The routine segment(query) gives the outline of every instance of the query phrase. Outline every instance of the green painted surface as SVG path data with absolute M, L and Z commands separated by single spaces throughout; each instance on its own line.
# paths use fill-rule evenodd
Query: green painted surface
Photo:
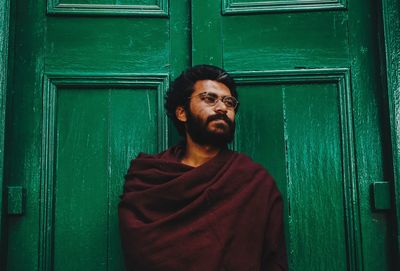
M 98 72 L 110 74 L 115 73 L 135 73 L 150 72 L 157 73 L 168 70 L 167 64 L 170 56 L 168 36 L 169 36 L 169 25 L 167 20 L 158 18 L 150 19 L 128 18 L 115 18 L 108 20 L 102 20 L 98 18 L 72 17 L 48 17 L 47 38 L 48 45 L 46 49 L 46 67 L 49 71 L 63 73 L 67 71 L 77 74 L 84 72 Z
M 5 244 L 6 240 L 5 231 L 5 207 L 4 190 L 6 186 L 4 179 L 4 144 L 5 122 L 6 100 L 6 95 L 9 81 L 8 77 L 9 47 L 9 31 L 10 9 L 10 4 L 9 0 L 0 0 L 0 267 L 5 265 L 5 250 L 6 252 Z
M 206 63 L 218 66 L 222 66 L 222 58 L 223 48 L 221 26 L 220 5 L 218 1 L 191 0 L 191 18 L 192 34 L 191 41 L 192 65 L 196 65 Z
M 383 11 L 384 36 L 386 56 L 386 67 L 387 85 L 389 105 L 388 109 L 390 116 L 392 146 L 393 168 L 393 191 L 396 215 L 394 219 L 394 223 L 397 230 L 397 252 L 396 256 L 398 265 L 400 266 L 400 2 L 395 0 L 387 0 L 382 1 Z
M 366 270 L 397 270 L 393 265 L 396 259 L 393 248 L 394 242 L 393 236 L 392 221 L 389 214 L 376 213 L 371 211 L 372 201 L 370 191 L 371 184 L 377 181 L 385 181 L 387 174 L 386 169 L 390 166 L 384 146 L 388 144 L 385 134 L 389 131 L 381 131 L 384 127 L 385 103 L 381 83 L 382 78 L 379 71 L 380 63 L 379 59 L 375 57 L 365 57 L 369 55 L 379 56 L 379 47 L 377 35 L 380 31 L 375 19 L 377 15 L 374 11 L 380 10 L 377 2 L 369 2 L 351 1 L 348 3 L 349 9 L 349 32 L 351 68 L 354 121 L 355 152 L 357 161 L 358 195 L 361 200 L 358 207 L 361 220 L 360 231 L 362 244 L 359 256 L 363 258 L 362 267 Z M 381 256 L 381 261 L 376 261 L 377 255 Z M 367 16 L 358 15 L 363 14 Z
M 334 67 L 348 67 L 349 61 L 347 19 L 347 14 L 343 12 L 327 12 L 270 14 L 266 16 L 253 15 L 245 16 L 227 16 L 223 18 L 224 58 L 224 65 L 234 70 L 259 70 Z M 257 31 L 249 31 L 249 29 L 257 29 Z
M 121 270 L 122 261 L 120 247 L 116 233 L 118 232 L 117 205 L 121 187 L 121 178 L 124 174 L 131 158 L 139 152 L 138 146 L 148 145 L 142 150 L 153 153 L 157 151 L 157 111 L 157 93 L 151 90 L 113 89 L 63 89 L 59 90 L 57 101 L 57 121 L 56 165 L 54 185 L 54 270 L 78 270 L 83 266 L 88 270 Z M 72 256 L 76 261 L 65 264 Z M 140 109 L 144 103 L 149 110 Z M 122 141 L 124 145 L 118 143 Z
M 321 270 L 345 270 L 347 266 L 346 247 L 344 192 L 343 168 L 350 165 L 345 165 L 341 156 L 339 107 L 337 88 L 334 84 L 299 85 L 283 86 L 282 90 L 285 122 L 285 133 L 287 153 L 287 176 L 289 195 L 288 201 L 290 205 L 289 224 L 290 237 L 289 246 L 292 258 L 291 265 L 293 269 L 305 270 L 310 266 L 314 266 Z M 320 228 L 327 229 L 323 231 L 316 230 Z M 320 245 L 315 249 L 316 244 Z
M 7 190 L 7 214 L 10 215 L 22 215 L 24 211 L 25 204 L 24 203 L 25 192 L 23 188 L 19 186 L 15 186 L 17 187 L 8 187 Z
M 346 244 L 347 256 L 337 261 L 346 262 L 347 270 L 390 270 L 394 269 L 393 231 L 390 214 L 372 213 L 370 187 L 373 182 L 384 180 L 387 174 L 386 169 L 391 166 L 385 157 L 387 142 L 383 120 L 385 103 L 381 88 L 382 81 L 379 75 L 379 58 L 378 27 L 375 23 L 378 17 L 379 8 L 377 3 L 366 3 L 362 1 L 348 1 L 348 10 L 288 13 L 224 16 L 221 23 L 224 48 L 223 55 L 223 64 L 228 70 L 241 71 L 302 70 L 312 70 L 316 68 L 349 68 L 347 110 L 342 110 L 348 120 L 348 128 L 340 133 L 346 137 L 338 139 L 340 144 L 348 144 L 342 148 L 342 157 L 347 159 L 348 167 L 341 172 L 345 181 L 351 178 L 350 189 L 344 189 L 342 197 L 351 200 L 345 202 L 346 210 L 345 214 Z M 301 154 L 307 154 L 309 148 L 315 148 L 333 139 L 319 136 L 320 126 L 311 126 L 306 137 L 287 146 L 289 154 L 295 146 L 301 146 L 296 150 Z M 271 106 L 255 99 L 254 104 L 262 111 Z M 338 246 L 338 242 L 318 243 L 318 250 L 328 246 Z M 322 100 L 316 103 L 322 108 L 338 102 Z M 303 161 L 289 159 L 290 155 L 286 156 L 288 168 Z M 292 270 L 297 270 L 298 257 L 292 257 L 290 262 Z M 315 251 L 315 244 L 309 245 L 303 242 L 303 251 Z M 308 100 L 298 98 L 298 102 L 304 104 L 304 110 L 308 110 Z M 258 134 L 260 124 L 245 132 Z M 274 167 L 265 158 L 258 160 L 269 168 Z M 311 213 L 301 218 L 308 222 L 314 218 Z M 299 247 L 290 247 L 292 256 L 298 253 Z M 289 200 L 301 196 L 296 193 L 288 194 Z M 310 229 L 310 233 L 320 231 L 319 225 Z M 290 239 L 292 235 L 297 236 L 297 232 L 293 232 L 294 228 L 289 228 Z M 326 168 L 330 174 L 336 175 L 334 168 Z M 280 114 L 279 110 L 265 115 L 275 116 Z M 298 113 L 299 124 L 306 123 Z M 287 192 L 295 191 L 289 182 Z M 315 266 L 320 266 L 321 259 L 315 259 Z M 330 215 L 340 218 L 341 214 L 337 212 Z M 255 144 L 253 152 L 257 153 L 259 145 Z M 286 210 L 293 211 L 293 206 L 289 205 Z M 322 186 L 326 185 L 323 179 L 319 179 Z M 317 212 L 324 212 L 325 208 L 321 207 Z M 303 173 L 295 173 L 301 177 Z M 274 84 L 284 84 L 278 81 Z M 325 263 L 330 263 L 327 257 Z M 268 133 L 275 134 L 275 130 Z
M 77 270 L 83 265 L 90 269 L 120 270 L 123 264 L 118 236 L 117 213 L 117 205 L 122 186 L 122 179 L 131 158 L 141 151 L 152 153 L 167 146 L 160 133 L 166 126 L 165 117 L 161 118 L 163 94 L 167 86 L 166 81 L 167 77 L 162 75 L 152 76 L 79 76 L 50 74 L 45 77 L 44 102 L 44 114 L 43 165 L 42 178 L 40 228 L 41 237 L 39 241 L 42 245 L 39 249 L 40 260 L 39 270 L 63 270 L 68 267 Z M 71 256 L 80 259 L 66 267 L 64 262 Z M 88 263 L 89 256 L 95 257 L 98 261 Z M 148 110 L 143 110 L 144 105 Z
M 379 7 L 363 1 L 314 1 L 315 7 L 304 5 L 297 1 L 264 1 L 261 9 L 255 10 L 255 1 L 174 0 L 166 1 L 132 1 L 139 5 L 159 5 L 153 11 L 127 10 L 125 14 L 112 7 L 95 5 L 100 3 L 113 5 L 115 1 L 80 1 L 91 6 L 85 12 L 56 6 L 53 13 L 65 13 L 61 16 L 45 14 L 49 1 L 41 0 L 34 3 L 20 1 L 15 7 L 15 18 L 13 78 L 7 94 L 10 102 L 7 118 L 6 151 L 12 155 L 7 156 L 7 185 L 26 188 L 26 209 L 23 216 L 7 218 L 7 264 L 5 270 L 123 270 L 117 221 L 116 207 L 129 161 L 140 151 L 154 153 L 177 141 L 177 135 L 165 121 L 162 105 L 169 78 L 174 78 L 190 64 L 208 63 L 221 65 L 233 73 L 238 82 L 241 102 L 238 119 L 237 138 L 233 145 L 237 150 L 245 152 L 267 167 L 276 180 L 285 202 L 285 229 L 291 270 L 396 270 L 392 261 L 393 233 L 387 213 L 373 212 L 370 191 L 371 184 L 384 180 L 386 164 L 384 128 L 381 117 L 384 107 L 379 70 L 378 28 L 373 21 L 378 17 Z M 288 12 L 293 9 L 303 10 L 299 12 Z M 106 13 L 113 16 L 97 16 Z
M 88 270 L 104 270 L 107 265 L 108 201 L 108 155 L 109 151 L 107 134 L 109 120 L 107 116 L 108 110 L 108 91 L 91 90 L 83 89 L 73 91 L 67 90 L 59 90 L 57 109 L 56 167 L 54 184 L 55 188 L 53 193 L 54 201 L 54 270 L 78 270 L 82 265 Z M 76 259 L 65 266 L 71 256 Z
M 375 210 L 380 211 L 386 211 L 390 210 L 391 206 L 390 195 L 390 184 L 387 182 L 375 182 L 372 187 L 373 199 L 374 206 Z
M 356 182 L 351 175 L 353 162 L 347 151 L 352 143 L 347 134 L 351 125 L 351 119 L 347 114 L 349 107 L 348 101 L 350 89 L 346 83 L 348 70 L 325 69 L 317 70 L 282 72 L 274 71 L 254 73 L 236 73 L 236 79 L 239 83 L 241 107 L 238 119 L 237 141 L 236 145 L 239 150 L 249 154 L 257 161 L 266 166 L 275 178 L 286 204 L 285 209 L 287 242 L 291 268 L 295 270 L 306 270 L 313 265 L 319 270 L 344 270 L 348 267 L 358 271 L 357 266 L 351 266 L 358 244 L 347 236 L 356 235 L 356 227 L 351 225 L 350 220 L 357 220 L 357 215 L 351 211 L 355 200 L 350 193 Z

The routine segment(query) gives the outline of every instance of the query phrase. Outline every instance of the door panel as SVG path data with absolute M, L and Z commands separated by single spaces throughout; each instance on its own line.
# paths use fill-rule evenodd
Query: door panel
M 169 27 L 168 20 L 164 18 L 122 18 L 118 17 L 110 19 L 73 17 L 48 17 L 48 22 L 46 54 L 46 70 L 53 72 L 63 72 L 70 71 L 74 73 L 81 72 L 101 72 L 107 74 L 117 73 L 168 72 L 168 66 L 170 54 L 169 33 Z
M 285 209 L 288 219 L 285 224 L 292 269 L 307 270 L 312 266 L 319 270 L 345 270 L 355 261 L 354 256 L 358 244 L 347 236 L 355 236 L 357 228 L 348 227 L 356 217 L 351 210 L 353 199 L 350 192 L 355 183 L 352 170 L 353 156 L 348 150 L 352 143 L 348 135 L 351 124 L 348 114 L 350 108 L 349 99 L 348 70 L 324 70 L 285 72 L 240 73 L 234 74 L 239 85 L 241 106 L 238 118 L 237 148 L 250 155 L 257 161 L 267 166 L 276 181 L 286 203 Z
M 43 206 L 43 214 L 50 216 L 54 213 L 54 219 L 42 227 L 41 232 L 46 232 L 46 228 L 53 228 L 52 237 L 54 247 L 49 241 L 49 248 L 43 248 L 44 251 L 53 251 L 51 257 L 54 262 L 54 270 L 77 270 L 84 266 L 88 270 L 101 270 L 108 266 L 109 270 L 122 270 L 122 261 L 120 247 L 117 236 L 118 230 L 117 204 L 121 189 L 121 181 L 131 158 L 141 151 L 155 153 L 163 143 L 157 144 L 158 133 L 165 121 L 159 118 L 159 91 L 163 93 L 164 88 L 147 89 L 142 86 L 138 89 L 133 85 L 129 87 L 100 88 L 108 86 L 101 86 L 96 89 L 84 88 L 61 87 L 57 90 L 56 105 L 53 109 L 55 117 L 55 143 L 54 147 L 55 155 L 55 166 L 50 161 L 48 167 L 55 167 L 54 178 L 48 180 L 48 191 L 44 192 L 44 201 L 52 201 L 53 206 Z M 53 139 L 48 137 L 50 150 Z M 68 262 L 71 257 L 76 260 Z M 145 145 L 144 149 L 136 149 Z M 143 110 L 144 105 L 148 110 Z
M 122 255 L 118 238 L 118 227 L 117 206 L 122 184 L 122 180 L 131 159 L 141 151 L 154 153 L 162 149 L 166 144 L 162 131 L 166 130 L 166 120 L 162 113 L 164 91 L 168 85 L 166 76 L 92 77 L 73 77 L 46 75 L 46 88 L 44 92 L 44 133 L 43 144 L 45 152 L 44 157 L 40 212 L 42 243 L 38 253 L 42 256 L 40 270 L 48 268 L 56 270 L 78 270 L 83 266 L 89 270 L 115 270 L 122 269 Z M 71 257 L 76 258 L 74 262 L 68 262 Z
M 52 253 L 54 258 L 54 269 L 58 270 L 75 269 L 80 266 L 85 266 L 90 270 L 99 269 L 107 264 L 107 235 L 103 234 L 107 231 L 108 203 L 107 190 L 109 184 L 106 166 L 109 152 L 107 136 L 109 121 L 107 115 L 108 97 L 95 90 L 88 91 L 83 89 L 76 91 L 66 89 L 60 91 L 58 96 L 56 133 L 57 137 L 55 161 L 56 161 L 55 174 L 56 178 L 50 181 L 53 185 L 54 218 L 52 224 L 54 229 L 53 238 L 54 245 Z M 75 260 L 71 262 L 67 261 L 72 256 Z
M 353 252 L 347 250 L 346 236 L 354 235 L 346 232 L 346 215 L 345 210 L 350 208 L 346 203 L 351 201 L 346 198 L 346 191 L 352 180 L 344 171 L 350 170 L 349 164 L 341 154 L 347 151 L 341 149 L 341 139 L 345 137 L 341 132 L 338 96 L 338 87 L 334 84 L 315 84 L 302 86 L 291 85 L 283 87 L 283 93 L 284 113 L 286 117 L 285 133 L 287 149 L 287 177 L 289 197 L 287 201 L 290 207 L 289 221 L 290 241 L 290 247 L 293 251 L 292 255 L 292 265 L 304 271 L 310 266 L 317 267 L 321 270 L 346 270 L 347 266 L 351 266 L 350 256 Z M 319 250 L 315 249 L 317 243 Z M 321 108 L 321 104 L 327 105 Z M 353 217 L 350 213 L 349 218 Z
M 347 24 L 346 13 L 327 11 L 326 12 L 277 14 L 241 16 L 225 16 L 222 23 L 224 42 L 224 65 L 234 70 L 256 70 L 287 69 L 321 67 L 347 67 L 349 60 Z M 257 29 L 257 31 L 251 31 L 247 29 Z

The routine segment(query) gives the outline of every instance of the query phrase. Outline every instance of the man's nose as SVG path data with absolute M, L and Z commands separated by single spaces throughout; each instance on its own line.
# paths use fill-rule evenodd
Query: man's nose
M 219 98 L 214 106 L 214 110 L 217 112 L 222 112 L 226 113 L 228 111 L 226 105 L 222 102 L 221 98 L 220 100 Z

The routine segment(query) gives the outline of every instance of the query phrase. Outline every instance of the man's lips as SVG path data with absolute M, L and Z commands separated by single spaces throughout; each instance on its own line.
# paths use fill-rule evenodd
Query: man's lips
M 222 122 L 227 123 L 225 120 L 221 119 L 216 119 L 214 120 L 209 121 L 212 122 Z
M 213 115 L 209 117 L 208 116 L 207 123 L 209 123 L 213 121 L 217 122 L 221 122 L 221 121 L 228 125 L 228 126 L 232 126 L 232 122 L 226 115 L 222 114 L 215 114 L 217 115 Z

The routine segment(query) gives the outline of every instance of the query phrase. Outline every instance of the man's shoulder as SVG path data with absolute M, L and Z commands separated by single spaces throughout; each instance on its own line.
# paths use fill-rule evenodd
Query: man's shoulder
M 162 157 L 165 153 L 168 150 L 164 150 L 164 151 L 157 153 L 151 153 L 143 152 L 139 152 L 135 158 L 132 160 L 139 159 L 158 159 Z
M 241 179 L 243 183 L 251 184 L 255 185 L 260 189 L 267 189 L 270 191 L 278 191 L 274 178 L 269 172 L 265 166 L 258 162 L 254 161 L 251 157 L 246 154 L 238 152 L 234 152 L 236 157 L 232 165 L 232 175 Z
M 139 152 L 135 158 L 131 160 L 130 165 L 131 168 L 136 167 L 143 165 L 146 165 L 146 167 L 150 167 L 161 164 L 168 163 L 175 163 L 178 161 L 179 157 L 179 152 L 175 146 L 174 146 L 158 153 L 153 154 L 144 152 Z
M 253 160 L 253 158 L 252 158 L 246 154 L 241 152 L 233 151 L 234 154 L 235 152 L 237 163 L 236 163 L 241 169 L 246 170 L 254 170 L 266 173 L 266 174 L 270 175 L 267 169 L 261 164 Z

